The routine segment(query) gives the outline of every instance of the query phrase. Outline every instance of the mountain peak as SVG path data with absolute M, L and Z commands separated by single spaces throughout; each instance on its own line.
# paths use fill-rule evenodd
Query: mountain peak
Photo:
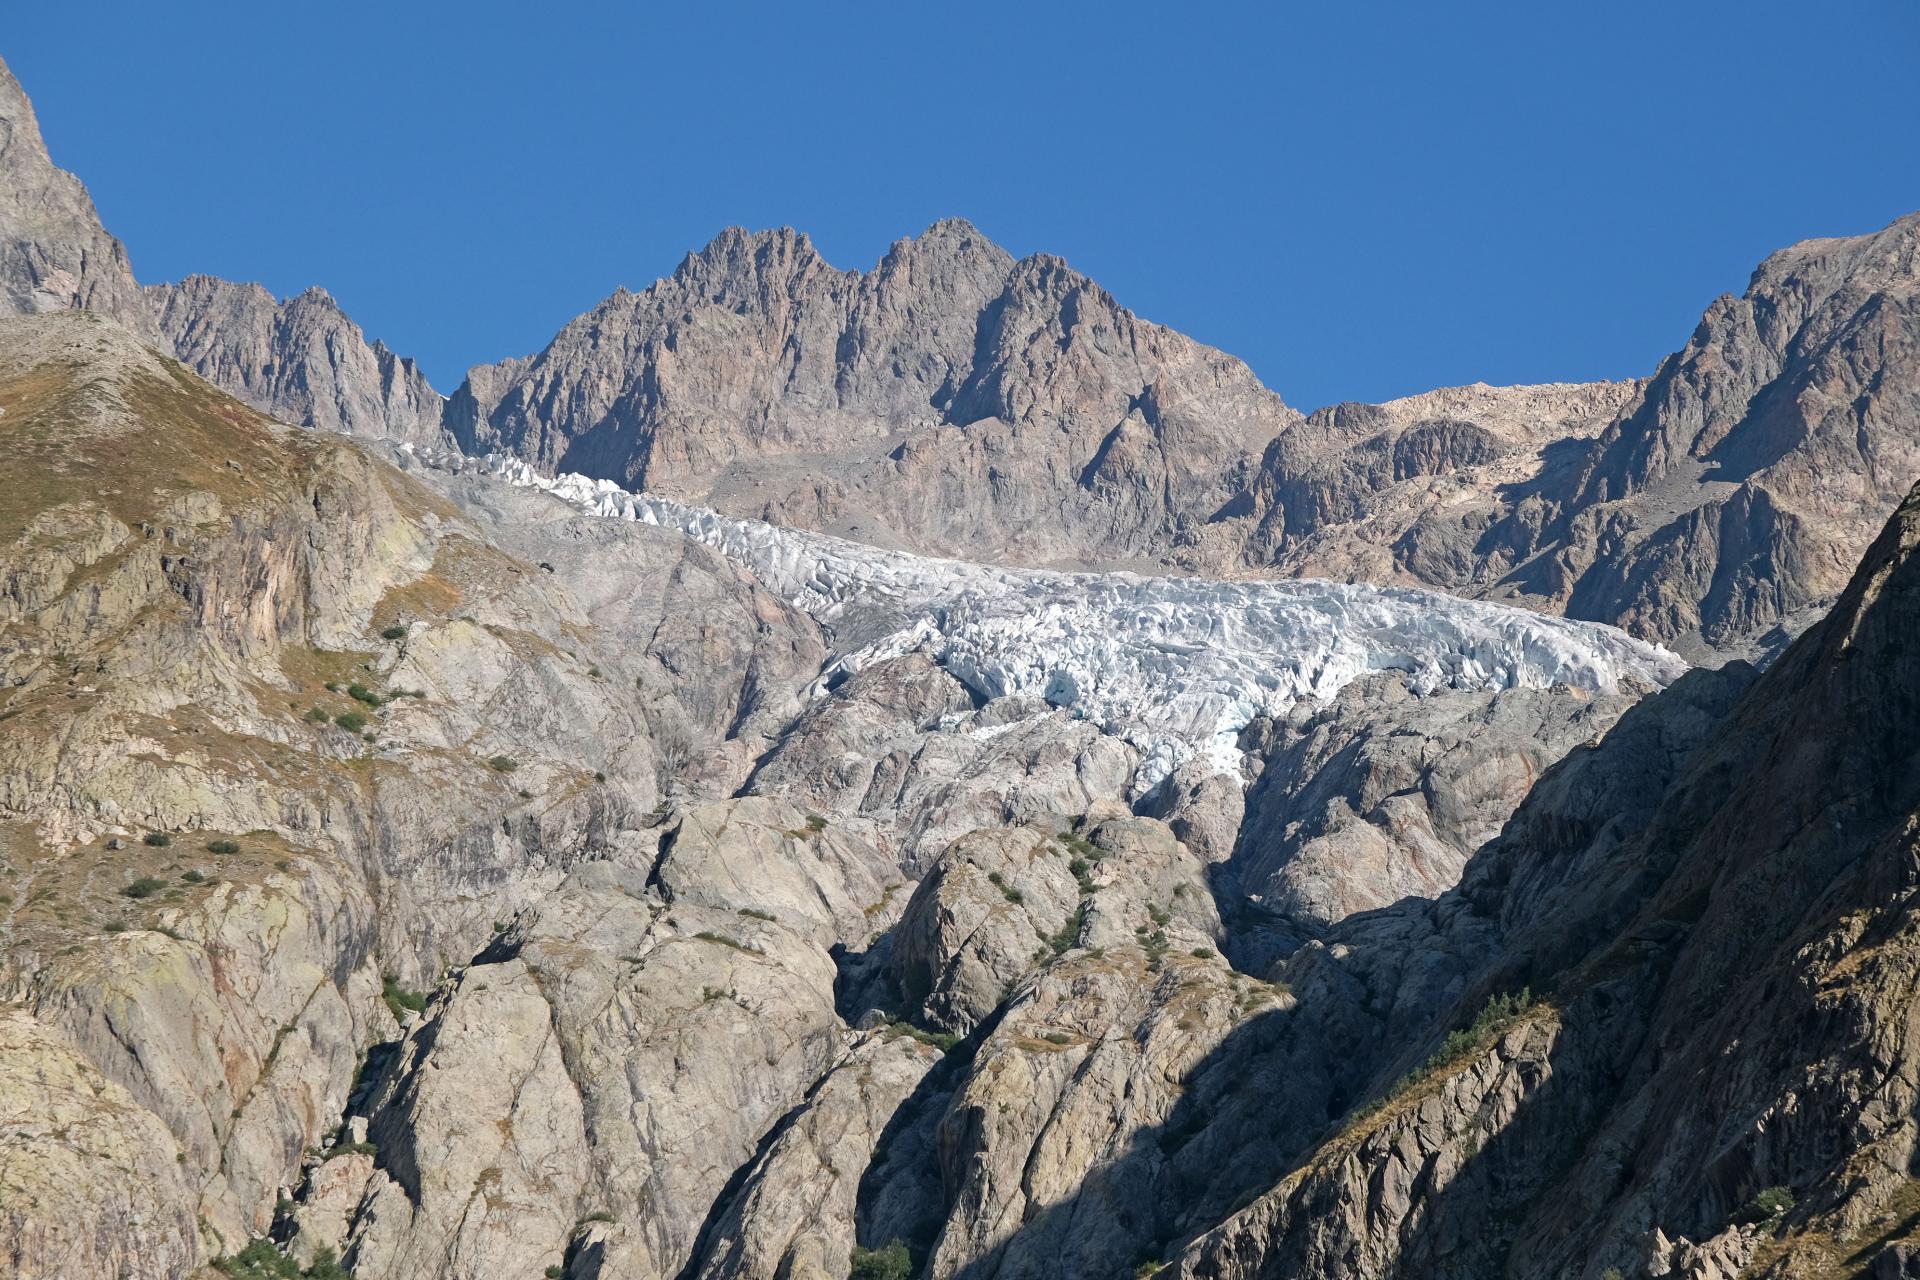
M 76 177 L 54 166 L 27 94 L 4 62 L 0 60 L 0 312 L 34 313 L 80 307 L 110 315 L 150 342 L 158 339 L 136 287 L 123 245 L 104 230 L 86 189 Z

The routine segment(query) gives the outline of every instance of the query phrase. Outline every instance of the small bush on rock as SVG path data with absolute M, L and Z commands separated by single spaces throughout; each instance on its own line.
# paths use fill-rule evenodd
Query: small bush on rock
M 850 1280 L 909 1280 L 913 1271 L 912 1259 L 906 1246 L 900 1239 L 894 1239 L 880 1249 L 874 1250 L 855 1245 L 851 1256 Z
M 1761 1224 L 1775 1221 L 1791 1211 L 1795 1203 L 1795 1198 L 1791 1189 L 1783 1184 L 1762 1189 L 1743 1207 L 1736 1219 L 1742 1223 Z
M 422 993 L 408 990 L 402 987 L 394 975 L 386 975 L 383 979 L 383 998 L 396 1021 L 406 1022 L 405 1013 L 419 1013 L 424 1007 L 427 997 Z
M 122 890 L 123 895 L 136 900 L 147 898 L 167 887 L 166 881 L 151 877 L 141 877 L 126 885 Z
M 165 847 L 170 844 L 171 838 L 168 834 L 159 832 L 149 832 L 143 838 L 143 844 L 152 847 Z

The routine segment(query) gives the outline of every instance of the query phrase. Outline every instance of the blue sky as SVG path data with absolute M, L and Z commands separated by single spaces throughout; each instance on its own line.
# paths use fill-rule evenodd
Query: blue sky
M 966 216 L 1014 253 L 1060 253 L 1138 312 L 1238 354 L 1295 405 L 1382 398 L 1444 384 L 1579 379 L 1649 373 L 1718 292 L 1738 291 L 1761 256 L 1799 238 L 1867 231 L 1920 207 L 1920 4 L 1912 0 L 1677 0 L 1571 4 L 1384 3 L 1147 4 L 607 3 L 110 3 L 70 0 L 11 10 L 0 49 L 35 100 L 57 161 L 83 176 L 144 282 L 204 271 L 288 292 L 323 283 L 370 333 L 419 358 L 444 392 L 474 363 L 537 350 L 563 322 L 622 284 L 642 288 L 727 224 L 801 227 L 837 266 L 869 267 L 892 241 L 946 215 Z

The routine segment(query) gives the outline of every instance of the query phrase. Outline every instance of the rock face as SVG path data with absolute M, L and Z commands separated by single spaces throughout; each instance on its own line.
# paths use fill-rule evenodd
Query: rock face
M 146 286 L 143 297 L 163 338 L 181 361 L 214 385 L 278 419 L 329 431 L 431 447 L 441 443 L 442 400 L 413 362 L 388 350 L 382 342 L 370 344 L 325 291 L 316 287 L 280 303 L 258 284 L 234 284 L 205 276 L 191 276 L 176 284 Z
M 1298 417 L 1236 360 L 1137 318 L 1059 259 L 1042 256 L 1016 262 L 967 223 L 952 220 L 896 245 L 870 273 L 834 270 L 800 233 L 728 231 L 644 293 L 620 292 L 567 327 L 535 358 L 475 370 L 449 403 L 448 425 L 468 452 L 506 451 L 548 471 L 575 471 L 775 521 L 903 547 L 1039 563 L 1157 562 L 1222 537 L 1208 522 L 1239 490 L 1266 439 Z
M 1223 869 L 1240 894 L 1284 916 L 1293 926 L 1314 932 L 1359 911 L 1386 907 L 1406 897 L 1434 897 L 1456 883 L 1470 854 L 1493 837 L 1546 769 L 1573 748 L 1601 737 L 1642 693 L 1645 686 L 1588 694 L 1569 689 L 1441 692 L 1419 698 L 1395 679 L 1375 677 L 1353 683 L 1327 704 L 1305 704 L 1265 727 L 1262 773 L 1248 790 L 1237 844 Z
M 1253 494 L 1260 518 L 1253 559 L 1293 573 L 1409 579 L 1465 594 L 1520 601 L 1573 616 L 1607 621 L 1695 654 L 1773 651 L 1835 598 L 1878 526 L 1920 473 L 1920 214 L 1866 236 L 1805 242 L 1767 258 L 1740 298 L 1723 297 L 1708 310 L 1689 343 L 1644 384 L 1432 394 L 1387 406 L 1340 406 L 1281 436 L 1266 453 Z M 1555 424 L 1543 433 L 1527 419 Z
M 670 766 L 654 753 L 649 722 L 679 725 L 686 751 L 717 749 L 731 725 L 689 685 L 686 705 L 656 679 L 667 642 L 594 631 L 589 613 L 547 573 L 496 548 L 446 502 L 350 445 L 272 425 L 96 317 L 75 313 L 0 321 L 0 395 L 12 497 L 0 513 L 0 657 L 8 732 L 0 737 L 6 993 L 34 1023 L 20 1034 L 90 1064 L 112 1091 L 73 1071 L 9 1081 L 6 1115 L 37 1107 L 32 1090 L 49 1090 L 102 1140 L 74 1149 L 60 1184 L 74 1204 L 183 1219 L 185 1235 L 151 1238 L 149 1255 L 27 1223 L 13 1264 L 24 1274 L 60 1274 L 62 1250 L 93 1249 L 105 1268 L 172 1277 L 269 1229 L 279 1194 L 346 1105 L 360 1052 L 394 1032 L 388 996 L 467 959 L 579 862 L 652 847 L 651 816 Z M 744 603 L 749 633 L 773 650 L 804 653 L 810 622 L 782 643 L 783 616 L 731 570 L 708 582 L 645 559 L 630 584 L 667 616 L 699 611 L 719 632 Z M 147 1157 L 106 1140 L 145 1141 L 155 1126 L 169 1135 L 165 1179 L 112 1192 Z M 0 1140 L 8 1168 L 32 1160 L 32 1126 Z M 40 1179 L 22 1177 L 36 1204 L 54 1205 Z
M 10 70 L 0 61 L 0 311 L 17 315 L 84 307 L 113 317 L 146 339 L 158 342 L 157 330 L 146 313 L 123 246 L 103 229 L 90 198 L 78 178 L 52 165 L 32 106 Z
M 1913 1008 L 1912 819 L 1920 804 L 1910 758 L 1920 676 L 1906 643 L 1920 610 L 1920 491 L 1876 540 L 1834 611 L 1719 717 L 1710 708 L 1751 677 L 1734 672 L 1688 679 L 1629 715 L 1613 743 L 1563 763 L 1469 868 L 1459 890 L 1388 920 L 1356 922 L 1335 947 L 1298 961 L 1303 982 L 1331 962 L 1368 987 L 1371 1007 L 1386 1008 L 1370 950 L 1404 952 L 1416 931 L 1427 954 L 1474 958 L 1436 1025 L 1383 1041 L 1370 1092 L 1420 1060 L 1443 1028 L 1484 1012 L 1373 1108 L 1356 1112 L 1267 1194 L 1184 1246 L 1171 1273 L 1184 1276 L 1594 1274 L 1805 1275 L 1837 1258 L 1897 1275 L 1908 1249 L 1914 1074 L 1906 1029 Z M 1649 798 L 1645 807 L 1597 808 L 1597 795 Z M 1527 985 L 1535 999 L 1486 1002 Z

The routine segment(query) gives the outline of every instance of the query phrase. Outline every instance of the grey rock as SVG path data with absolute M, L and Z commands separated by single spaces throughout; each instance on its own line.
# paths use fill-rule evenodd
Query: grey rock
M 583 471 L 737 512 L 923 550 L 1067 563 L 1153 558 L 1175 545 L 1220 540 L 1207 521 L 1237 493 L 1266 439 L 1297 417 L 1238 361 L 1138 319 L 1055 257 L 1014 261 L 965 222 L 948 221 L 897 245 L 871 273 L 834 270 L 798 232 L 727 232 L 642 294 L 622 291 L 568 326 L 536 357 L 475 371 L 449 404 L 448 424 L 467 451 L 505 450 L 546 469 Z
M 251 405 L 282 420 L 327 431 L 423 446 L 441 445 L 443 402 L 413 361 L 393 354 L 382 342 L 370 343 L 324 289 L 312 288 L 281 303 L 258 284 L 236 284 L 197 274 L 176 284 L 148 285 L 142 293 L 162 336 L 180 360 L 210 382 Z
M 78 178 L 53 166 L 32 107 L 20 85 L 4 62 L 0 62 L 0 309 L 18 315 L 84 307 L 115 319 L 147 342 L 160 343 L 158 332 L 143 306 L 123 245 L 104 230 L 89 196 Z

